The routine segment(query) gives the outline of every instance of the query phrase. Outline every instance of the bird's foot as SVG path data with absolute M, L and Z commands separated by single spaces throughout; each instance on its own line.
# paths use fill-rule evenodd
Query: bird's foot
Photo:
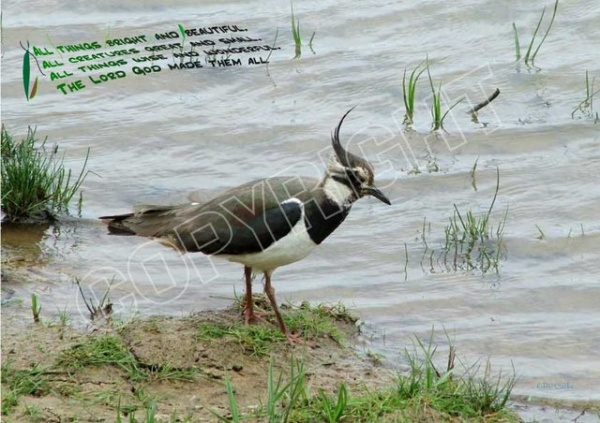
M 291 346 L 300 345 L 305 344 L 305 341 L 300 334 L 296 333 L 291 333 L 287 330 L 285 334 L 287 339 Z
M 244 321 L 245 325 L 250 325 L 260 323 L 268 323 L 268 322 L 265 317 L 266 313 L 256 312 L 256 313 L 250 309 L 246 309 L 244 313 Z

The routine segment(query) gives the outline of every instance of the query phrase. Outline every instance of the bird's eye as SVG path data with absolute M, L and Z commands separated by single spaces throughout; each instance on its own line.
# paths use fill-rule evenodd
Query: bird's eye
M 352 185 L 356 187 L 360 186 L 364 182 L 363 178 L 361 178 L 360 172 L 354 169 L 347 169 L 346 172 L 347 177 L 351 184 Z

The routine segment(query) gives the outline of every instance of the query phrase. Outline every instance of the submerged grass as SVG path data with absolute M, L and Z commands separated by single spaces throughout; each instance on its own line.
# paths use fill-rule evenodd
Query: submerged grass
M 600 122 L 600 117 L 598 112 L 594 112 L 594 98 L 599 92 L 600 94 L 600 89 L 595 91 L 594 92 L 595 78 L 593 76 L 590 83 L 589 73 L 586 69 L 585 81 L 586 89 L 586 95 L 583 101 L 581 101 L 578 105 L 573 111 L 571 115 L 572 118 L 575 119 L 576 114 L 579 113 L 585 117 L 594 119 L 594 123 Z
M 29 127 L 27 136 L 20 142 L 16 142 L 3 125 L 1 130 L 2 180 L 2 209 L 8 221 L 31 221 L 53 219 L 60 213 L 68 213 L 68 208 L 73 198 L 79 190 L 87 174 L 86 168 L 89 155 L 89 149 L 82 168 L 77 178 L 70 170 L 66 170 L 63 164 L 63 159 L 58 156 L 58 145 L 54 146 L 50 152 L 46 151 L 46 139 L 36 148 L 37 141 L 34 128 Z M 80 209 L 82 198 L 80 193 L 79 204 Z
M 407 71 L 405 68 L 402 81 L 403 97 L 405 108 L 404 125 L 411 125 L 413 122 L 414 113 L 415 109 L 416 89 L 419 78 L 427 69 L 427 67 L 422 65 L 426 62 L 424 60 L 412 70 L 407 81 Z
M 497 182 L 495 192 L 490 206 L 485 214 L 476 217 L 471 210 L 461 213 L 454 203 L 454 213 L 445 229 L 444 261 L 447 265 L 449 261 L 454 270 L 464 267 L 468 269 L 479 268 L 484 273 L 491 269 L 498 270 L 503 241 L 503 235 L 508 209 L 494 230 L 489 220 L 498 195 L 500 179 L 497 169 Z
M 294 12 L 293 6 L 293 2 L 291 2 L 291 25 L 292 37 L 294 41 L 295 47 L 295 56 L 292 58 L 295 59 L 300 58 L 302 53 L 302 39 L 300 31 L 300 23 L 299 19 L 296 19 Z M 309 46 L 312 52 L 313 48 L 312 47 L 316 31 L 313 31 L 309 42 Z
M 545 15 L 546 8 L 544 6 L 539 20 L 534 31 L 524 58 L 524 63 L 528 66 L 534 66 L 535 59 L 539 51 L 546 39 L 550 31 L 557 13 L 559 0 L 556 0 L 554 6 L 552 16 L 548 25 L 547 29 L 537 47 L 533 50 L 536 38 L 540 29 L 541 24 Z M 517 28 L 515 23 L 512 24 L 514 37 L 516 61 L 521 60 L 521 50 Z
M 371 391 L 365 389 L 352 392 L 345 383 L 338 384 L 337 392 L 331 394 L 319 388 L 315 395 L 307 388 L 307 374 L 303 360 L 292 358 L 287 376 L 280 370 L 276 377 L 272 360 L 269 365 L 266 383 L 265 399 L 259 408 L 247 415 L 241 413 L 234 394 L 235 390 L 230 380 L 226 380 L 229 408 L 228 417 L 213 411 L 214 415 L 224 422 L 237 422 L 254 418 L 270 422 L 295 422 L 318 421 L 332 422 L 357 421 L 455 421 L 519 421 L 518 417 L 507 410 L 507 403 L 515 383 L 514 368 L 512 376 L 492 376 L 489 363 L 481 376 L 481 366 L 476 364 L 457 372 L 454 346 L 450 346 L 445 369 L 439 367 L 436 355 L 437 349 L 433 344 L 433 332 L 426 343 L 416 337 L 413 351 L 405 350 L 404 356 L 410 367 L 409 374 L 398 376 L 397 383 L 386 389 Z
M 449 271 L 456 271 L 460 269 L 472 270 L 477 269 L 484 273 L 493 270 L 499 273 L 499 266 L 504 248 L 503 235 L 508 212 L 508 207 L 495 227 L 493 224 L 491 215 L 495 205 L 499 190 L 499 170 L 497 170 L 496 187 L 490 206 L 484 214 L 476 215 L 470 210 L 461 212 L 456 204 L 453 205 L 453 214 L 444 230 L 444 243 L 440 251 L 431 247 L 431 243 L 427 241 L 427 234 L 431 234 L 431 225 L 428 230 L 426 219 L 421 230 L 421 241 L 425 247 L 421 260 L 422 268 L 426 259 L 429 263 L 429 267 L 433 272 L 438 265 L 444 266 Z M 477 159 L 470 172 L 471 183 L 475 191 L 477 191 L 476 178 Z
M 429 63 L 427 61 L 426 68 L 430 85 L 432 93 L 432 103 L 431 107 L 432 123 L 432 131 L 443 129 L 443 124 L 445 119 L 449 112 L 461 102 L 463 101 L 464 97 L 459 98 L 456 102 L 449 107 L 443 114 L 442 111 L 442 83 L 440 82 L 436 91 L 430 71 Z
M 33 292 L 31 295 L 31 308 L 33 320 L 36 323 L 40 323 L 41 319 L 40 321 L 41 306 L 39 303 L 37 295 Z

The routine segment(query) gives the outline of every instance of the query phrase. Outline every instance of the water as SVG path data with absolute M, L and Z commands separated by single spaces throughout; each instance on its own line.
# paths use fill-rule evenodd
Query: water
M 600 190 L 600 125 L 591 118 L 570 115 L 585 96 L 585 72 L 600 78 L 598 49 L 600 6 L 583 0 L 560 4 L 556 21 L 532 68 L 514 62 L 512 22 L 516 22 L 524 51 L 539 17 L 543 3 L 474 1 L 446 2 L 436 1 L 361 3 L 359 10 L 328 1 L 309 1 L 295 5 L 305 43 L 301 59 L 294 60 L 287 2 L 264 1 L 260 5 L 238 2 L 198 4 L 184 1 L 166 7 L 162 2 L 92 4 L 79 2 L 3 1 L 2 121 L 10 131 L 21 136 L 31 124 L 66 152 L 66 165 L 77 171 L 90 147 L 89 175 L 84 185 L 83 218 L 68 220 L 59 226 L 28 231 L 3 226 L 3 261 L 18 260 L 19 265 L 4 282 L 5 314 L 28 318 L 28 294 L 37 291 L 48 315 L 63 310 L 85 316 L 74 278 L 99 296 L 112 280 L 111 297 L 119 314 L 185 314 L 202 309 L 224 307 L 242 287 L 242 267 L 196 255 L 183 256 L 142 238 L 109 236 L 96 216 L 126 212 L 135 204 L 201 201 L 250 179 L 276 175 L 320 176 L 328 153 L 330 133 L 346 110 L 358 104 L 343 126 L 342 137 L 351 150 L 368 156 L 378 171 L 376 179 L 393 203 L 390 207 L 368 198 L 356 204 L 346 222 L 308 259 L 278 270 L 273 279 L 279 299 L 342 302 L 359 312 L 374 335 L 373 346 L 398 363 L 401 350 L 412 347 L 413 335 L 425 340 L 434 326 L 436 343 L 446 344 L 444 330 L 465 362 L 490 359 L 494 369 L 510 371 L 513 364 L 519 379 L 516 394 L 569 400 L 600 399 L 600 284 Z M 177 30 L 178 23 L 190 28 L 236 24 L 269 46 L 280 29 L 268 72 L 264 65 L 172 71 L 148 76 L 132 75 L 64 95 L 43 77 L 36 97 L 27 102 L 23 96 L 21 40 L 41 47 Z M 496 227 L 508 208 L 500 273 L 449 269 L 437 260 L 431 265 L 421 236 L 425 218 L 427 246 L 439 252 L 444 241 L 444 229 L 455 209 L 485 214 L 495 191 L 497 168 L 500 173 L 500 191 L 490 219 Z M 403 131 L 402 77 L 429 56 L 434 84 L 443 80 L 444 108 L 465 94 L 468 98 L 449 115 L 444 133 L 430 134 L 430 87 L 425 73 L 420 81 L 414 131 Z M 480 112 L 477 123 L 465 111 L 499 88 L 501 96 Z M 306 44 L 314 30 L 313 54 Z M 474 191 L 470 173 L 477 160 Z

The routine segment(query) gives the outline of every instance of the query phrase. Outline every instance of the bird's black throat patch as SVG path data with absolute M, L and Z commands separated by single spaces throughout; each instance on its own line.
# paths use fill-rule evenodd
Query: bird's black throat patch
M 318 244 L 322 243 L 345 219 L 349 212 L 351 207 L 350 205 L 341 205 L 330 199 L 325 196 L 321 201 L 310 201 L 304 204 L 305 215 L 304 220 L 307 227 L 307 231 L 312 241 Z

